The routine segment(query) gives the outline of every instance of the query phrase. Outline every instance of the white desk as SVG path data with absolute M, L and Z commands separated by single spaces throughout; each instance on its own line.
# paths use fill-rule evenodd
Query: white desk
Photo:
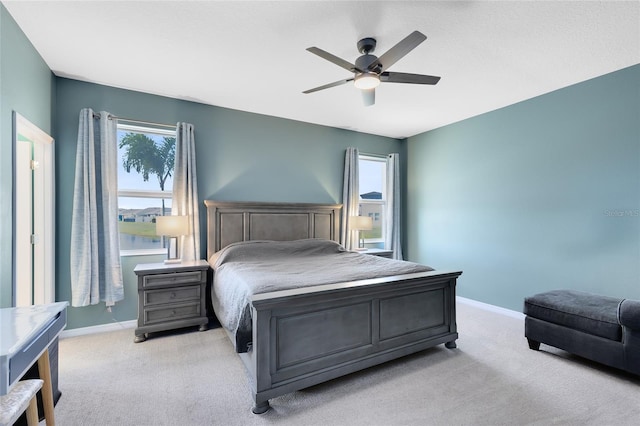
M 52 389 L 49 362 L 48 348 L 52 341 L 59 335 L 66 325 L 66 308 L 69 302 L 60 302 L 50 304 L 25 307 L 0 309 L 0 395 L 6 395 L 14 385 L 37 360 L 40 374 L 44 382 L 42 390 L 43 403 L 47 425 L 54 425 Z

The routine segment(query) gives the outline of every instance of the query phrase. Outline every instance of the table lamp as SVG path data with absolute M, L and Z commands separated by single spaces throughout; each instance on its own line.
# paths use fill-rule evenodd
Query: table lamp
M 158 235 L 167 236 L 169 239 L 169 243 L 167 247 L 167 258 L 164 262 L 165 264 L 172 263 L 180 263 L 181 259 L 179 253 L 178 237 L 184 235 L 188 234 L 189 227 L 188 224 L 188 216 L 175 216 L 160 216 L 156 217 L 156 234 Z
M 360 231 L 373 230 L 373 221 L 372 217 L 366 216 L 350 216 L 350 226 L 352 231 L 358 232 L 359 242 L 359 247 L 355 250 L 365 250 L 364 243 L 364 237 L 360 237 Z

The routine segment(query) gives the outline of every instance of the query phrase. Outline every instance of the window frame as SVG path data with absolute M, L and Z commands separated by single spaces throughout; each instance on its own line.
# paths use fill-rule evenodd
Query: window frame
M 364 199 L 360 198 L 362 191 L 359 189 L 359 214 L 361 214 L 361 206 L 364 204 L 380 206 L 380 216 L 381 234 L 379 238 L 364 238 L 364 244 L 385 244 L 384 231 L 385 227 L 387 204 L 387 194 L 388 166 L 388 157 L 385 155 L 380 155 L 360 153 L 358 157 L 360 164 L 364 161 L 383 163 L 384 167 L 383 170 L 381 196 L 381 200 L 371 199 Z M 358 183 L 360 188 L 361 175 L 360 177 L 360 167 L 359 169 Z
M 171 191 L 131 189 L 131 188 L 120 189 L 119 184 L 117 193 L 118 198 L 145 198 L 162 200 L 163 199 L 168 199 L 172 200 L 173 196 L 173 187 Z M 177 127 L 170 129 L 147 126 L 135 125 L 124 123 L 119 120 L 117 122 L 117 132 L 122 131 L 135 133 L 159 135 L 160 136 L 167 136 L 177 138 Z M 167 253 L 167 248 L 162 248 L 132 249 L 119 250 L 121 257 L 134 256 L 143 256 L 162 255 Z M 118 146 L 118 151 L 121 149 Z

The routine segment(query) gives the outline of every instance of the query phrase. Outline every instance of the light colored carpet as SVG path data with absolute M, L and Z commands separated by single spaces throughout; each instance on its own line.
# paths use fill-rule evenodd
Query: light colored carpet
M 64 339 L 60 343 L 59 384 L 62 396 L 56 407 L 57 425 L 348 425 L 537 425 L 560 424 L 583 425 L 630 425 L 640 423 L 640 379 L 581 359 L 544 345 L 541 352 L 530 351 L 523 336 L 523 320 L 458 302 L 458 349 L 449 350 L 441 346 L 272 400 L 272 409 L 261 417 L 250 413 L 252 403 L 243 366 L 222 329 L 159 334 L 143 343 L 133 344 L 133 329 Z

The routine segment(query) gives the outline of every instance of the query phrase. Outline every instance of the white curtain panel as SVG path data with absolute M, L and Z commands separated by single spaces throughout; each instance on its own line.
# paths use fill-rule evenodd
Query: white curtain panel
M 89 107 L 80 111 L 78 133 L 70 247 L 70 264 L 72 295 L 72 306 L 82 306 L 93 305 L 103 301 L 110 307 L 124 298 L 123 284 L 119 248 L 117 177 L 117 122 L 108 112 L 95 113 Z
M 179 238 L 179 252 L 182 260 L 196 260 L 200 258 L 200 235 L 198 194 L 196 172 L 196 158 L 194 128 L 193 124 L 177 122 L 175 164 L 173 182 L 172 215 L 183 215 L 188 216 L 189 228 L 189 234 Z
M 393 250 L 393 259 L 403 260 L 401 245 L 401 239 L 400 190 L 399 161 L 399 154 L 393 153 L 388 155 L 387 164 L 387 183 L 386 181 L 387 195 L 386 216 L 384 233 L 385 245 L 385 250 Z
M 350 216 L 357 216 L 359 213 L 359 187 L 358 183 L 359 177 L 359 154 L 357 148 L 350 147 L 346 150 L 344 173 L 343 200 L 341 230 L 341 243 L 348 251 L 358 247 L 357 237 L 354 232 L 350 230 Z

